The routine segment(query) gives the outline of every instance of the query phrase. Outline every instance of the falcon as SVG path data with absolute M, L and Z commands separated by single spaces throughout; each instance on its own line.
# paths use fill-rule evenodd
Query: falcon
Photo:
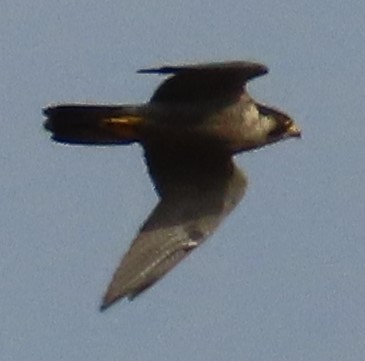
M 268 68 L 260 63 L 242 61 L 209 63 L 142 69 L 137 72 L 167 75 L 167 79 L 163 81 L 147 103 L 132 105 L 106 105 L 64 104 L 46 107 L 43 112 L 46 117 L 44 126 L 51 134 L 53 140 L 61 143 L 85 145 L 126 145 L 137 142 L 143 147 L 146 164 L 159 199 L 158 203 L 142 226 L 116 270 L 104 296 L 100 309 L 104 310 L 118 300 L 126 297 L 131 300 L 153 285 L 212 234 L 225 217 L 237 206 L 246 191 L 247 179 L 234 163 L 233 157 L 238 153 L 255 149 L 293 137 L 301 137 L 300 129 L 288 115 L 277 109 L 255 101 L 248 93 L 246 87 L 247 82 L 268 72 Z

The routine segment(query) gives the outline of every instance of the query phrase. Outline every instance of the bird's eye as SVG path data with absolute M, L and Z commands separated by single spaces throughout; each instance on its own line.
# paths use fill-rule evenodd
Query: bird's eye
M 287 130 L 292 124 L 292 120 L 288 119 L 284 122 L 284 125 Z

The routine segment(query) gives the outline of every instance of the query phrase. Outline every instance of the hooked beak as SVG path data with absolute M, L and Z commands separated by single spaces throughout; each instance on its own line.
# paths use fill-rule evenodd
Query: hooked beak
M 299 127 L 293 122 L 290 126 L 291 127 L 287 128 L 287 132 L 286 132 L 289 137 L 296 137 L 300 138 L 301 136 L 301 131 Z

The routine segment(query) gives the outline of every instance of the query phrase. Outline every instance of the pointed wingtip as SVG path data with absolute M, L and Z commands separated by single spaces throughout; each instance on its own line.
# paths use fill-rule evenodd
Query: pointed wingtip
M 122 299 L 126 297 L 128 300 L 129 301 L 133 301 L 142 291 L 138 293 L 136 293 L 127 294 L 120 296 L 121 295 L 116 296 L 112 296 L 108 293 L 105 295 L 99 307 L 99 311 L 102 312 L 103 312 L 107 309 L 113 305 L 117 302 L 121 301 Z
M 107 303 L 103 301 L 99 307 L 99 311 L 102 312 L 103 312 L 112 305 L 109 303 Z
M 99 311 L 102 312 L 103 312 L 109 307 L 107 305 L 101 304 L 99 307 Z
M 121 301 L 124 297 L 126 297 L 130 300 L 131 300 L 130 296 L 126 294 L 116 293 L 114 291 L 114 294 L 110 288 L 106 293 L 103 298 L 100 306 L 99 307 L 99 311 L 102 312 L 109 308 L 109 307 L 113 305 L 117 302 Z
M 104 297 L 101 304 L 99 308 L 99 311 L 102 312 L 109 308 L 112 305 L 118 300 L 120 299 L 115 297 L 109 297 L 111 296 L 107 293 Z

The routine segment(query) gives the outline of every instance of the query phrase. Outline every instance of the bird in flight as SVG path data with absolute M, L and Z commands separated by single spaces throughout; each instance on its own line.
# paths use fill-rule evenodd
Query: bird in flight
M 282 111 L 255 101 L 248 93 L 246 87 L 247 82 L 268 72 L 268 68 L 260 63 L 242 61 L 233 61 L 143 69 L 138 72 L 168 75 L 147 103 L 135 105 L 106 105 L 64 104 L 46 107 L 43 111 L 46 118 L 43 126 L 52 133 L 52 139 L 59 143 L 90 145 L 125 145 L 137 142 L 143 147 L 146 164 L 160 200 L 142 226 L 117 268 L 105 294 L 100 309 L 104 310 L 116 301 L 125 297 L 133 299 L 156 282 L 212 234 L 221 222 L 237 205 L 245 193 L 247 182 L 246 176 L 235 166 L 233 159 L 234 155 L 293 137 L 300 137 L 300 130 L 291 118 Z

